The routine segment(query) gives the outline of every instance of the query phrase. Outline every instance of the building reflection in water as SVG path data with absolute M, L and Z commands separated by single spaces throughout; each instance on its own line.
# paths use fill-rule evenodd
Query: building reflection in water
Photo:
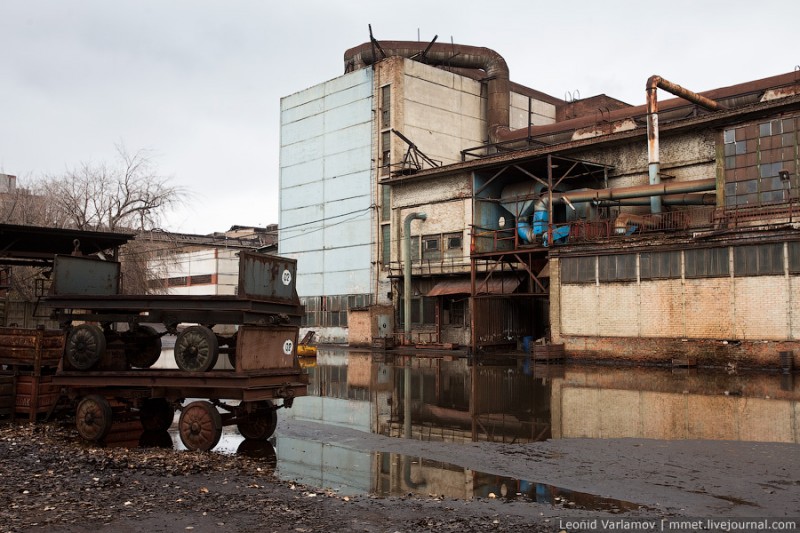
M 409 430 L 413 439 L 457 441 L 529 442 L 555 438 L 628 438 L 738 440 L 800 443 L 800 393 L 791 374 L 767 373 L 734 373 L 679 369 L 561 365 L 527 365 L 522 361 L 505 364 L 470 366 L 466 360 L 425 354 L 395 355 L 352 350 L 319 348 L 316 366 L 310 367 L 309 396 L 296 399 L 293 409 L 284 411 L 281 415 L 311 420 L 402 438 Z M 410 426 L 404 427 L 406 410 L 410 412 Z

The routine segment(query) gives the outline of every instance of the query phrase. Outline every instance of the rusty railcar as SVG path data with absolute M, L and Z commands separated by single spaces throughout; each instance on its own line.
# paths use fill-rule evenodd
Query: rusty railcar
M 76 256 L 57 256 L 54 263 L 52 293 L 41 300 L 66 333 L 63 357 L 53 380 L 76 402 L 76 427 L 83 438 L 100 443 L 108 435 L 114 421 L 138 417 L 144 430 L 159 432 L 171 427 L 176 408 L 180 413 L 178 424 L 180 439 L 189 450 L 209 450 L 218 444 L 223 426 L 236 424 L 243 437 L 266 440 L 275 432 L 278 409 L 291 407 L 294 398 L 305 395 L 309 376 L 300 366 L 296 354 L 299 326 L 303 311 L 295 289 L 296 261 L 243 250 L 239 258 L 238 286 L 236 295 L 119 295 L 120 263 Z M 177 368 L 151 368 L 162 355 L 161 339 L 166 335 L 175 335 L 174 357 Z M 220 354 L 228 356 L 230 369 L 215 368 Z M 234 332 L 220 333 L 213 328 L 223 325 Z

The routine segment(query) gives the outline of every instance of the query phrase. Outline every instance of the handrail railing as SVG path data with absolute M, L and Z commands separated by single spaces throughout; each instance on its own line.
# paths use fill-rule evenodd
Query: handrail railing
M 706 206 L 653 214 L 638 215 L 627 213 L 620 213 L 612 218 L 590 221 L 582 220 L 552 225 L 552 230 L 569 226 L 568 236 L 555 242 L 555 245 L 583 243 L 639 234 L 657 233 L 681 231 L 695 231 L 705 229 L 734 229 L 758 225 L 791 223 L 800 221 L 800 202 L 794 201 L 758 206 L 741 206 L 725 208 Z M 497 230 L 474 226 L 472 233 L 472 253 L 491 253 L 515 250 L 530 246 L 543 246 L 542 241 L 524 246 L 513 229 L 506 228 Z

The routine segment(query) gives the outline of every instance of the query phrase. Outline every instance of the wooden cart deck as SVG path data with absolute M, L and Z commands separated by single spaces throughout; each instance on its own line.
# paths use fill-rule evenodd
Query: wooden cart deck
M 177 370 L 149 370 L 128 371 L 60 371 L 53 378 L 53 384 L 69 388 L 70 394 L 80 396 L 87 394 L 100 392 L 107 395 L 115 395 L 123 397 L 180 398 L 197 398 L 232 399 L 246 401 L 281 399 L 291 399 L 306 395 L 309 374 L 292 370 L 271 370 L 267 373 L 257 372 L 213 371 L 201 373 L 189 373 Z
M 57 310 L 56 317 L 61 321 L 68 318 L 101 322 L 127 321 L 135 319 L 143 319 L 148 322 L 175 323 L 179 322 L 210 323 L 250 325 L 265 325 L 279 323 L 293 323 L 298 325 L 303 312 L 302 305 L 288 305 L 284 302 L 259 299 L 245 299 L 237 296 L 149 295 L 52 295 L 42 299 L 42 303 Z

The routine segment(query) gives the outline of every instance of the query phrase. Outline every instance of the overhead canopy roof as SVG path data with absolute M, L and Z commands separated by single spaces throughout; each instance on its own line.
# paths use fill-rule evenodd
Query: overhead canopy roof
M 510 294 L 514 292 L 520 284 L 520 280 L 514 277 L 494 277 L 487 279 L 476 280 L 476 294 Z M 437 283 L 427 294 L 428 297 L 458 294 L 471 294 L 471 280 L 467 278 L 458 279 L 444 280 Z
M 76 249 L 76 240 L 83 255 L 89 255 L 114 249 L 133 239 L 133 234 L 88 231 L 40 227 L 36 226 L 12 225 L 0 224 L 0 264 L 46 264 L 53 261 L 55 255 L 69 255 Z

